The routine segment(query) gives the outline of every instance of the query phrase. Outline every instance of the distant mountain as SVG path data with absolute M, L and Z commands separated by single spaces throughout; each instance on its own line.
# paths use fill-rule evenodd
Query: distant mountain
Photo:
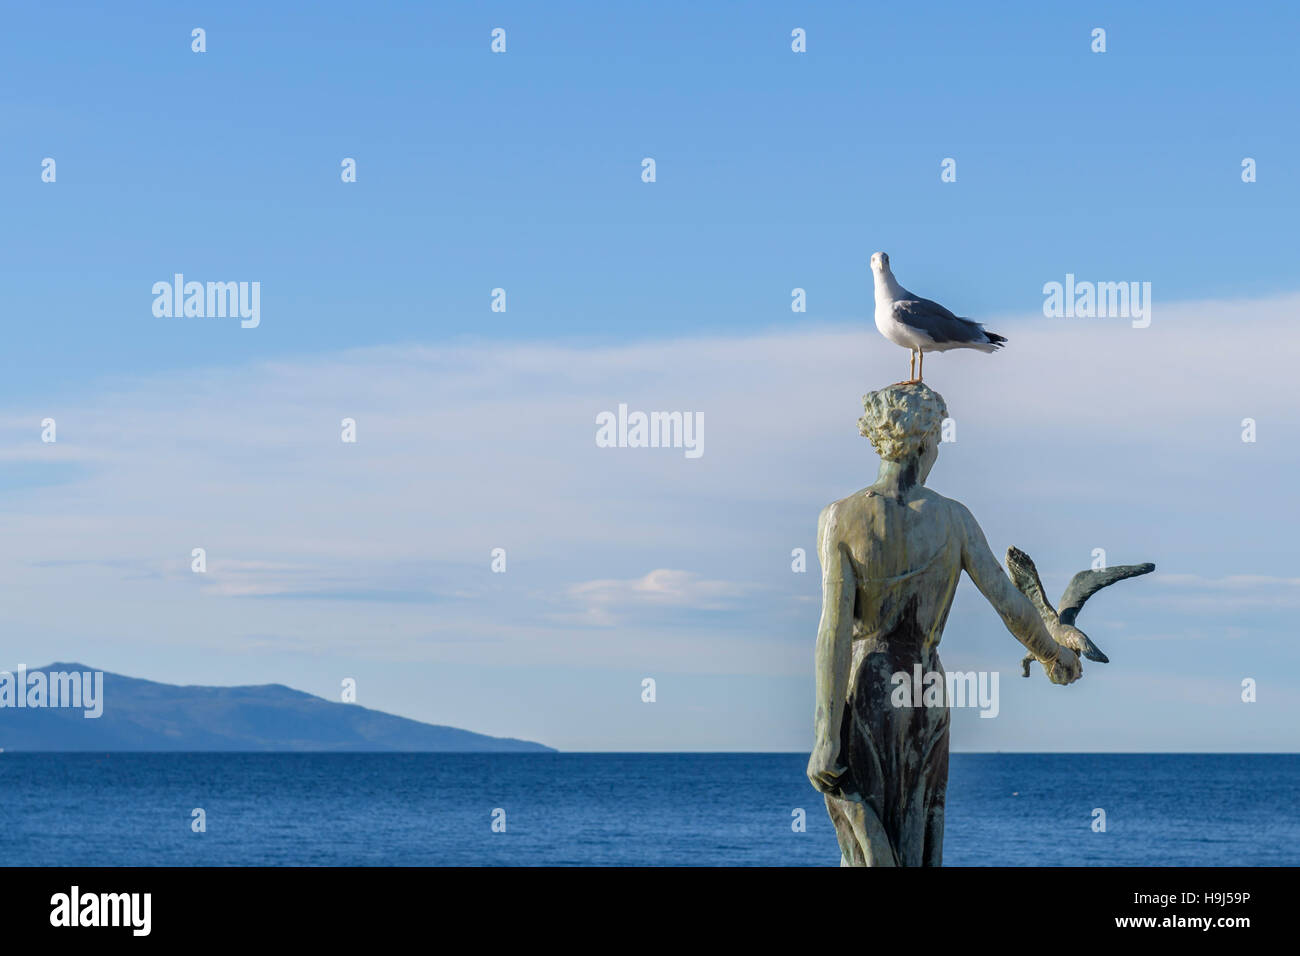
M 86 719 L 84 708 L 14 707 L 13 695 L 19 673 L 9 680 L 0 675 L 0 749 L 7 751 L 227 751 L 548 752 L 554 749 L 521 739 L 493 737 L 447 726 L 432 725 L 351 704 L 333 702 L 278 684 L 232 687 L 171 685 L 108 673 L 103 674 L 102 716 Z M 95 672 L 93 668 L 78 663 L 56 663 L 28 670 L 26 674 L 55 674 Z

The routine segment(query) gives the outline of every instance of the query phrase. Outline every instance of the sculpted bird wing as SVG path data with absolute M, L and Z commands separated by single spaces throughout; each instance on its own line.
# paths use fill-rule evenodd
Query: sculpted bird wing
M 1048 602 L 1035 565 L 1026 553 L 1013 546 L 1008 548 L 1006 561 L 1013 584 L 1028 597 L 1045 619 L 1054 620 L 1058 617 L 1057 613 Z
M 1116 566 L 1102 570 L 1087 570 L 1077 573 L 1068 584 L 1060 602 L 1060 619 L 1063 623 L 1073 625 L 1086 601 L 1099 590 L 1121 580 L 1149 573 L 1155 570 L 1155 565 L 1150 562 L 1137 565 L 1128 565 Z

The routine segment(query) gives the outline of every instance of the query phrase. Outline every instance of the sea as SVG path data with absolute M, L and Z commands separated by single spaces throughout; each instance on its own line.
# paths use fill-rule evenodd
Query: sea
M 0 752 L 0 864 L 32 866 L 838 866 L 840 853 L 821 796 L 806 782 L 804 754 L 353 754 L 149 753 L 127 754 L 44 754 Z M 1300 864 L 1300 755 L 1146 754 L 953 754 L 951 759 L 943 862 L 953 866 L 1292 866 Z

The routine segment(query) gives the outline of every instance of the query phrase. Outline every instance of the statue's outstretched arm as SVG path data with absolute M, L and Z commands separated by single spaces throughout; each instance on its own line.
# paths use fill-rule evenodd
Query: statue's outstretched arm
M 960 528 L 962 544 L 962 563 L 964 569 L 981 592 L 999 613 L 1008 629 L 1043 666 L 1054 683 L 1070 683 L 1081 675 L 1081 666 L 1073 651 L 1058 644 L 1030 600 L 1014 586 L 992 552 L 980 527 L 969 510 L 958 502 L 951 502 Z
M 856 579 L 839 534 L 837 508 L 833 505 L 824 510 L 819 520 L 818 549 L 822 568 L 823 600 L 815 653 L 816 684 L 815 743 L 808 767 L 808 776 L 815 787 L 822 792 L 839 794 L 840 778 L 847 768 L 840 753 L 840 730 L 846 702 L 852 647 L 853 610 L 856 591 Z

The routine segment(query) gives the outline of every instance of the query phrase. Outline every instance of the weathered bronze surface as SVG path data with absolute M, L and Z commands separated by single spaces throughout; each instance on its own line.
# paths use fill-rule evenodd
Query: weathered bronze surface
M 860 428 L 882 458 L 875 483 L 825 508 L 819 519 L 818 546 L 823 578 L 823 604 L 816 646 L 817 691 L 814 748 L 806 771 L 814 787 L 823 793 L 840 842 L 842 865 L 941 865 L 948 762 L 949 715 L 946 697 L 941 706 L 895 706 L 891 699 L 893 674 L 943 671 L 937 650 L 961 571 L 965 571 L 1054 683 L 1067 684 L 1079 678 L 1082 666 L 1071 647 L 1088 639 L 1057 615 L 1045 618 L 1007 576 L 989 548 L 981 528 L 966 507 L 925 487 L 924 483 L 936 459 L 946 404 L 940 395 L 922 383 L 900 383 L 865 396 Z

